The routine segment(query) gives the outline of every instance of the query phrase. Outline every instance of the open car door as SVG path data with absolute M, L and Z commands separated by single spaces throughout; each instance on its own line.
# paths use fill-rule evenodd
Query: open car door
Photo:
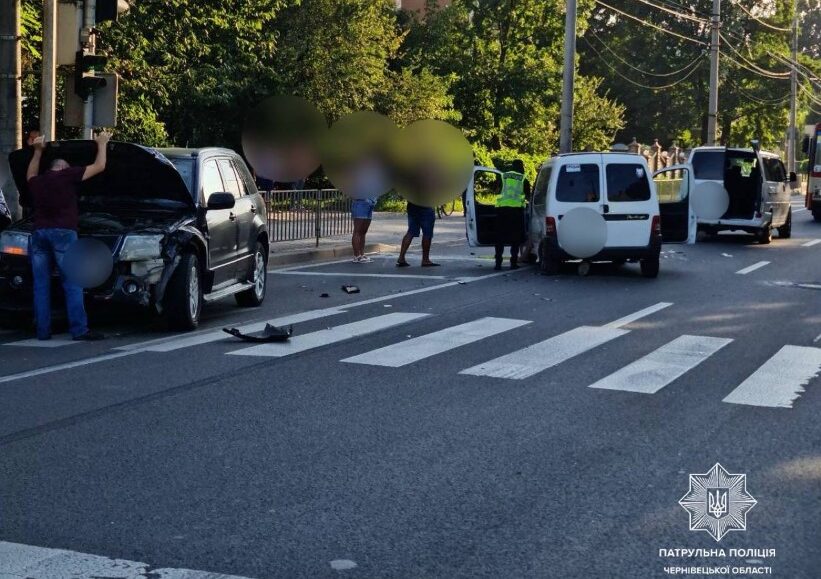
M 693 176 L 692 169 L 686 165 L 677 165 L 657 171 L 653 176 L 657 191 L 660 211 L 661 224 L 663 243 L 686 243 L 691 244 L 695 242 L 697 231 L 697 218 L 691 206 L 691 192 L 693 188 Z
M 495 246 L 496 232 L 496 212 L 495 201 L 502 189 L 502 172 L 496 169 L 484 167 L 475 167 L 466 191 L 465 200 L 465 207 L 466 231 L 469 247 Z

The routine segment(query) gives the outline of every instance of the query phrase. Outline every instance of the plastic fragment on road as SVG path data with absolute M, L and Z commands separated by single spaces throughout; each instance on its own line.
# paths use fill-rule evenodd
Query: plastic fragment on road
M 287 329 L 274 326 L 270 324 L 266 324 L 265 328 L 261 334 L 243 334 L 238 328 L 223 328 L 224 332 L 244 341 L 258 343 L 285 342 L 289 340 L 293 333 L 293 325 Z
M 348 294 L 360 293 L 360 289 L 356 286 L 350 285 L 342 285 L 342 290 L 346 292 Z

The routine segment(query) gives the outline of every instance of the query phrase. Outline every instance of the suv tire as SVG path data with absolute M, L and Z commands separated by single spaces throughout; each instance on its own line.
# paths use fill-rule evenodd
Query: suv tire
M 259 307 L 263 302 L 265 297 L 267 286 L 267 255 L 266 246 L 262 243 L 258 241 L 256 247 L 252 266 L 253 270 L 251 279 L 254 284 L 253 288 L 240 292 L 235 295 L 235 299 L 238 305 L 242 307 Z
M 653 257 L 640 260 L 640 267 L 642 276 L 648 278 L 655 278 L 658 276 L 660 268 L 660 255 L 656 255 Z
M 541 242 L 539 246 L 538 256 L 539 260 L 539 266 L 540 270 L 543 275 L 557 275 L 559 272 L 561 261 L 551 257 L 545 242 Z
M 772 240 L 772 229 L 768 226 L 759 231 L 756 237 L 758 242 L 764 245 L 769 244 Z
M 792 210 L 790 209 L 786 220 L 784 225 L 778 228 L 778 232 L 779 238 L 787 239 L 791 237 L 792 214 Z
M 203 300 L 203 294 L 200 270 L 197 256 L 192 253 L 185 253 L 170 280 L 163 301 L 164 313 L 171 329 L 180 330 L 193 330 L 198 326 Z

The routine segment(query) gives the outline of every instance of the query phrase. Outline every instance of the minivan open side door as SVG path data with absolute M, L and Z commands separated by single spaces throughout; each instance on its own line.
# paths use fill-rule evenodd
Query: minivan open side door
M 694 185 L 692 169 L 687 165 L 677 165 L 657 171 L 653 176 L 658 196 L 663 243 L 695 243 L 697 231 L 697 218 L 691 206 L 691 194 Z
M 495 199 L 501 193 L 502 183 L 502 172 L 496 169 L 484 167 L 475 167 L 465 193 L 465 205 L 466 235 L 470 247 L 494 246 L 496 238 L 496 214 Z

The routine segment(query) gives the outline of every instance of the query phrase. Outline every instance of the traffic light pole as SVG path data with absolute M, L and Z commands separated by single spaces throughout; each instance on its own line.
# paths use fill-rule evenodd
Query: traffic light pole
M 55 119 L 56 85 L 56 64 L 57 0 L 43 0 L 43 39 L 42 62 L 42 78 L 40 112 L 40 125 L 39 130 L 46 141 L 56 140 Z
M 791 94 L 787 146 L 788 155 L 787 160 L 787 171 L 794 172 L 796 167 L 797 129 L 797 80 L 798 36 L 798 22 L 797 1 L 793 0 L 792 44 L 791 90 Z
M 571 153 L 573 148 L 572 137 L 574 106 L 575 61 L 576 49 L 576 34 L 577 4 L 576 0 L 567 0 L 566 5 L 566 21 L 564 45 L 564 61 L 562 97 L 560 119 L 560 153 Z
M 719 35 L 721 19 L 721 0 L 713 0 L 713 6 L 711 20 L 710 69 L 710 74 L 707 133 L 707 145 L 712 146 L 716 144 L 717 136 L 717 126 L 719 78 Z
M 21 71 L 20 30 L 21 7 L 20 0 L 0 0 L 0 100 L 0 154 L 5 155 L 21 146 L 22 129 L 21 122 Z
M 94 110 L 94 95 L 92 91 L 84 101 L 84 109 L 82 133 L 82 138 L 87 139 L 93 138 Z M 96 12 L 96 0 L 84 0 L 83 5 L 83 28 L 88 31 L 92 30 L 96 23 L 95 10 Z M 93 39 L 93 35 L 90 35 L 88 54 L 95 54 L 95 43 Z

